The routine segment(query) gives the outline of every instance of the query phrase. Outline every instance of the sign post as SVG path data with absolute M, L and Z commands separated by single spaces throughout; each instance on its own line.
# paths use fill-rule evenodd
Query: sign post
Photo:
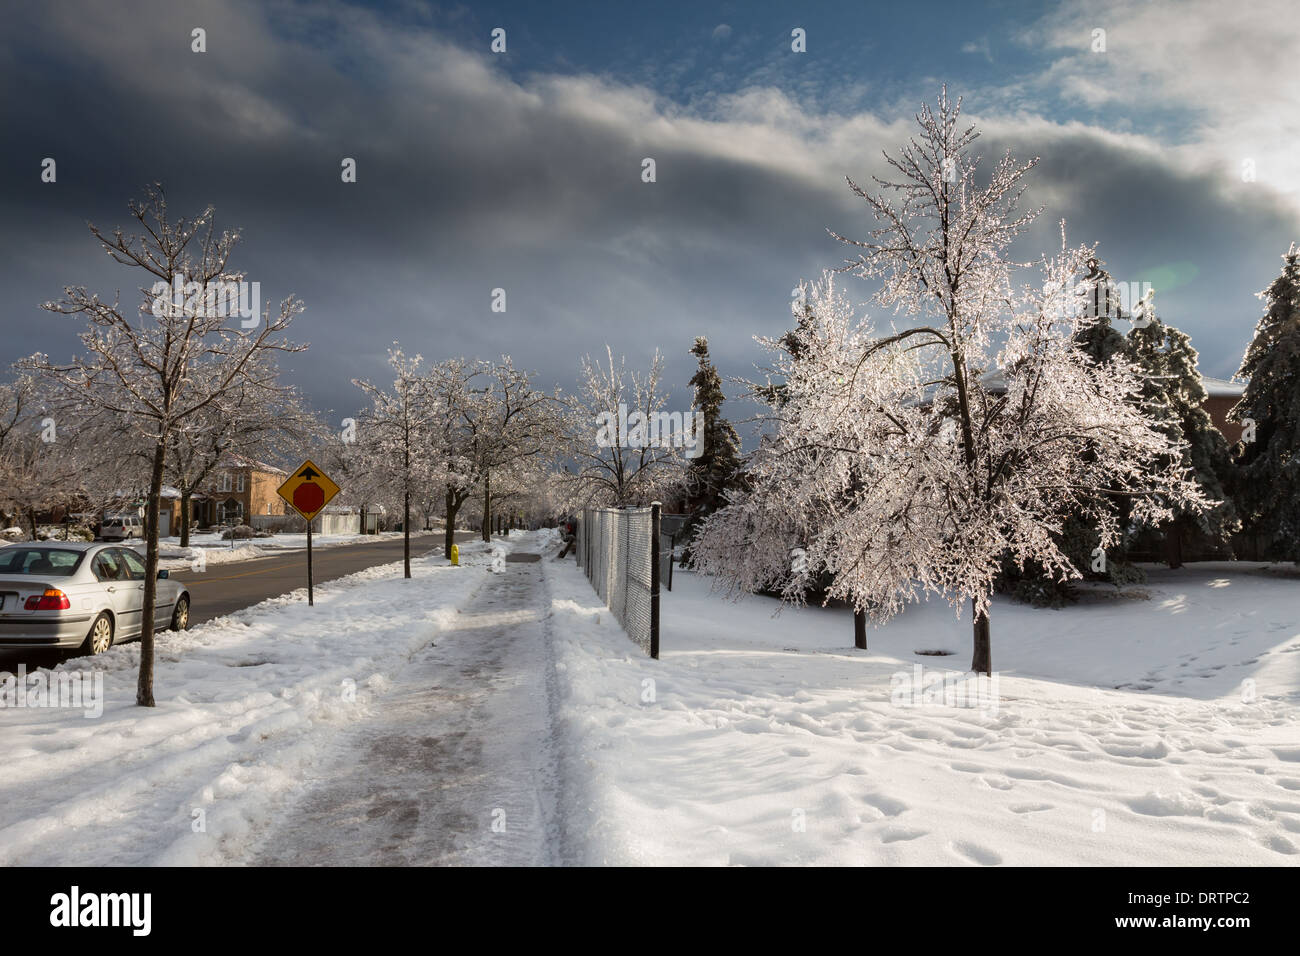
M 309 460 L 305 460 L 276 491 L 291 508 L 305 519 L 307 527 L 307 580 L 309 606 L 314 605 L 312 548 L 312 523 L 314 519 L 340 490 L 336 484 Z

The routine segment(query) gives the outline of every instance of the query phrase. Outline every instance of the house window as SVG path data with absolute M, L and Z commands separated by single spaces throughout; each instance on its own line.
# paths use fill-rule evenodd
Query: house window
M 218 491 L 223 492 L 228 492 L 232 490 L 231 474 L 227 472 L 222 472 L 219 478 L 218 487 Z
M 236 490 L 241 493 L 245 491 L 245 475 L 241 472 L 237 478 L 237 486 Z

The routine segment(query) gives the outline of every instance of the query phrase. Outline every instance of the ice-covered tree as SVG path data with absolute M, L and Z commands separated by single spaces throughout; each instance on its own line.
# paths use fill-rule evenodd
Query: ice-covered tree
M 523 476 L 541 461 L 554 460 L 560 451 L 563 430 L 560 408 L 555 398 L 536 388 L 525 371 L 517 369 L 509 355 L 499 361 L 482 367 L 477 383 L 463 412 L 464 425 L 472 437 L 472 450 L 483 505 L 481 534 L 484 541 L 490 540 L 494 496 L 499 503 L 515 499 L 525 484 Z M 493 482 L 498 482 L 498 493 L 493 491 Z
M 1245 427 L 1239 455 L 1239 500 L 1250 531 L 1267 539 L 1275 556 L 1300 563 L 1300 248 L 1293 244 L 1285 256 L 1281 275 L 1258 296 L 1265 302 L 1265 310 L 1243 359 L 1238 375 L 1249 380 L 1243 395 L 1230 416 Z
M 388 513 L 388 508 L 400 502 L 400 494 L 393 495 L 390 461 L 368 442 L 363 417 L 359 412 L 341 418 L 331 416 L 329 423 L 320 419 L 316 424 L 312 458 L 333 478 L 340 488 L 335 504 L 355 506 L 360 513 L 364 531 L 367 514 Z
M 582 378 L 578 391 L 565 397 L 568 463 L 560 478 L 568 508 L 645 505 L 678 483 L 682 475 L 689 443 L 695 436 L 692 422 L 667 410 L 668 395 L 662 388 L 663 358 L 656 352 L 646 373 L 629 372 L 622 357 L 616 365 L 608 345 L 605 364 L 584 356 L 581 364 Z
M 36 355 L 26 366 L 56 385 L 67 405 L 91 415 L 112 415 L 116 428 L 149 445 L 150 457 L 146 515 L 146 577 L 143 588 L 141 650 L 137 704 L 154 707 L 153 676 L 159 506 L 168 449 L 176 429 L 233 390 L 254 382 L 265 366 L 258 359 L 267 352 L 298 350 L 283 336 L 301 306 L 293 296 L 283 300 L 276 316 L 267 308 L 248 325 L 232 317 L 215 301 L 223 291 L 245 280 L 244 274 L 230 269 L 230 257 L 239 240 L 238 232 L 216 232 L 212 206 L 192 219 L 171 217 L 162 188 L 156 185 L 128 207 L 140 230 L 132 236 L 119 227 L 109 235 L 90 223 L 91 235 L 115 262 L 133 268 L 143 280 L 138 309 L 121 308 L 117 297 L 110 303 L 81 286 L 65 288 L 63 299 L 44 303 L 45 310 L 86 318 L 89 327 L 80 336 L 84 352 L 64 365 Z
M 180 546 L 188 547 L 193 513 L 192 496 L 211 479 L 223 461 L 233 454 L 260 459 L 276 457 L 284 447 L 305 447 L 321 430 L 296 390 L 279 382 L 277 370 L 272 367 L 260 371 L 258 375 L 232 389 L 174 430 L 167 458 L 166 476 L 180 495 Z
M 357 423 L 357 443 L 370 471 L 379 478 L 379 487 L 389 489 L 401 503 L 403 517 L 404 577 L 411 578 L 410 547 L 412 502 L 424 495 L 437 483 L 439 462 L 435 453 L 437 427 L 444 411 L 434 395 L 420 355 L 408 356 L 395 344 L 389 351 L 389 362 L 394 378 L 390 388 L 381 388 L 361 379 L 352 380 L 370 399 L 370 407 L 362 412 Z
M 878 225 L 865 240 L 840 239 L 861 251 L 845 270 L 880 282 L 876 302 L 913 320 L 887 329 L 854 320 L 826 281 L 812 303 L 816 322 L 799 331 L 802 357 L 784 366 L 777 441 L 746 470 L 752 491 L 707 520 L 697 545 L 697 564 L 744 590 L 770 584 L 788 558 L 790 524 L 807 526 L 799 563 L 785 571 L 784 596 L 798 601 L 813 575 L 830 571 L 830 592 L 881 623 L 924 592 L 943 594 L 957 609 L 969 604 L 973 619 L 973 671 L 991 673 L 990 596 L 1004 553 L 1018 564 L 1034 559 L 1055 574 L 1077 574 L 1055 540 L 1065 514 L 1081 511 L 1098 521 L 1104 548 L 1118 537 L 1113 516 L 1093 513 L 1098 492 L 1115 491 L 1133 496 L 1135 516 L 1157 521 L 1170 515 L 1169 506 L 1202 502 L 1201 492 L 1176 465 L 1182 450 L 1127 401 L 1140 386 L 1132 366 L 1122 358 L 1097 365 L 1074 345 L 1082 323 L 1076 288 L 1092 250 L 1066 248 L 1043 260 L 1041 281 L 1017 289 L 1006 249 L 1034 216 L 1017 210 L 1029 164 L 1019 166 L 1007 154 L 982 184 L 976 179 L 975 128 L 959 126 L 960 103 L 951 104 L 945 92 L 917 116 L 920 134 L 886 160 L 898 176 L 877 180 L 878 194 L 848 183 L 875 215 Z
M 38 381 L 29 374 L 21 373 L 11 381 L 0 383 L 0 514 L 23 523 L 33 539 L 37 537 L 37 513 L 61 506 L 67 508 L 84 497 L 86 470 L 91 464 L 92 456 L 84 453 L 93 449 L 95 443 L 87 440 L 94 433 L 93 422 L 86 422 L 53 402 L 47 390 L 42 390 Z
M 442 509 L 445 524 L 444 537 L 444 557 L 450 560 L 457 520 L 462 508 L 476 492 L 480 481 L 479 459 L 475 440 L 479 415 L 478 391 L 473 383 L 481 371 L 481 363 L 474 363 L 458 358 L 445 361 L 434 366 L 430 373 L 430 385 L 435 400 L 441 408 L 433 435 L 434 449 L 441 475 Z

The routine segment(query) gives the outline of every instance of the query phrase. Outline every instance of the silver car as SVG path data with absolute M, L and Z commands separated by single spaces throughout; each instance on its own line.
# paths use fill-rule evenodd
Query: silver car
M 138 637 L 141 631 L 143 594 L 146 571 L 144 558 L 130 548 L 99 543 L 61 543 L 44 542 L 15 544 L 0 548 L 0 649 L 80 648 L 91 655 L 105 652 L 115 643 Z M 166 569 L 158 571 L 155 628 L 185 629 L 189 623 L 190 597 L 183 583 L 171 579 Z

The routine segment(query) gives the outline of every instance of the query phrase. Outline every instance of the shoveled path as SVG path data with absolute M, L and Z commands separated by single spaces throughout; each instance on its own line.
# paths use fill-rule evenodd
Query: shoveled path
M 492 576 L 465 605 L 455 622 L 414 655 L 389 688 L 372 703 L 373 716 L 342 737 L 330 757 L 262 843 L 254 865 L 545 865 L 565 862 L 562 831 L 556 819 L 560 781 L 553 752 L 549 682 L 552 670 L 547 590 L 538 564 L 513 560 Z

